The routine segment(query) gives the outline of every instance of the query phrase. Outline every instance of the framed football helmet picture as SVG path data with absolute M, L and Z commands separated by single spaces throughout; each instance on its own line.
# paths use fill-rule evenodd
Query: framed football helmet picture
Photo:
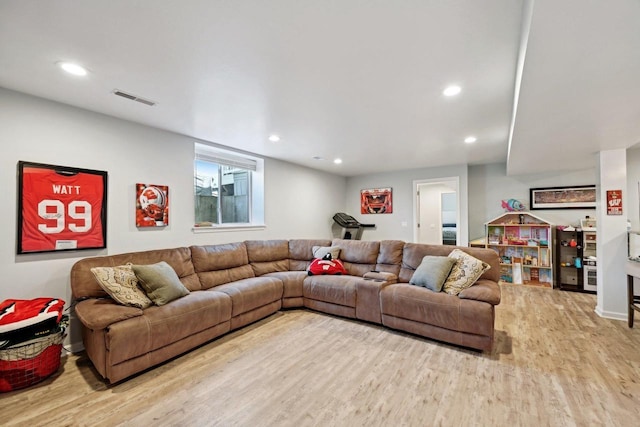
M 136 227 L 163 227 L 169 225 L 169 190 L 168 186 L 162 185 L 137 183 L 136 186 Z

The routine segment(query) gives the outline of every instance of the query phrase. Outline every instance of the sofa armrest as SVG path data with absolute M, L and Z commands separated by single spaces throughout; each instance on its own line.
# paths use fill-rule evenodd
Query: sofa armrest
M 372 280 L 388 282 L 390 284 L 397 283 L 397 277 L 394 273 L 384 272 L 371 271 L 364 274 L 363 278 Z
M 472 286 L 462 291 L 458 294 L 459 298 L 476 300 L 486 302 L 492 305 L 496 305 L 500 304 L 501 298 L 501 291 L 499 285 L 494 281 L 484 279 L 480 279 Z
M 143 313 L 142 309 L 117 304 L 109 299 L 89 299 L 78 302 L 75 306 L 75 313 L 79 320 L 88 328 L 94 330 L 102 330 L 114 323 L 133 317 L 141 316 Z

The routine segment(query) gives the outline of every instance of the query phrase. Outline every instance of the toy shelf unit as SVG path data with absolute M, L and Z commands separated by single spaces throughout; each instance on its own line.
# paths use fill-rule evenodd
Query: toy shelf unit
M 502 215 L 486 223 L 486 247 L 495 250 L 501 258 L 501 280 L 508 283 L 529 285 L 553 288 L 553 274 L 552 251 L 550 244 L 552 240 L 552 229 L 550 223 L 532 214 L 525 212 L 510 212 Z

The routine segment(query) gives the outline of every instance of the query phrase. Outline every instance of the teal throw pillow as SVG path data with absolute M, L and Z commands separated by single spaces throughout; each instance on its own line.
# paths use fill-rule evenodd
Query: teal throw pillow
M 158 306 L 164 305 L 174 300 L 189 294 L 189 292 L 180 281 L 174 269 L 163 261 L 158 263 L 149 265 L 133 265 L 132 268 L 137 278 L 140 285 L 150 299 Z
M 440 292 L 451 271 L 452 267 L 456 262 L 456 260 L 449 257 L 439 256 L 425 256 L 408 283 L 413 285 L 425 287 L 435 292 Z

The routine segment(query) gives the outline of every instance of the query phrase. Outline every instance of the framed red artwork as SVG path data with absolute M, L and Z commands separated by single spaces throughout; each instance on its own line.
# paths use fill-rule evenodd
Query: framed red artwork
M 361 190 L 361 214 L 389 214 L 393 212 L 392 199 L 392 188 L 389 187 L 383 188 L 365 189 Z
M 606 190 L 607 202 L 607 215 L 622 215 L 623 211 L 622 200 L 622 190 Z
M 169 225 L 169 190 L 168 186 L 162 185 L 137 183 L 136 186 L 136 227 L 163 227 Z
M 18 209 L 17 254 L 88 249 L 100 249 L 106 247 L 106 223 L 107 184 L 108 176 L 107 172 L 94 170 L 18 161 Z

